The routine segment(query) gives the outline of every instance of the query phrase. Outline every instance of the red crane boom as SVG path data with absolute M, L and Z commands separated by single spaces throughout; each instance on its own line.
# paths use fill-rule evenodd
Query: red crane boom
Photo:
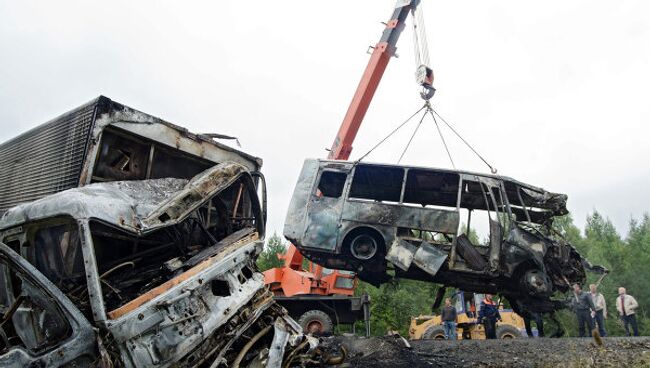
M 339 129 L 328 155 L 328 159 L 347 160 L 351 154 L 352 146 L 365 115 L 381 80 L 391 57 L 395 56 L 397 41 L 405 26 L 405 20 L 411 12 L 414 16 L 414 28 L 421 26 L 423 32 L 423 24 L 418 24 L 421 20 L 421 16 L 415 16 L 421 0 L 398 0 L 390 19 L 387 23 L 380 40 L 373 48 L 372 54 Z M 301 295 L 313 295 L 325 298 L 329 296 L 352 296 L 357 283 L 356 277 L 348 272 L 329 270 L 326 275 L 322 266 L 309 262 L 308 270 L 303 269 L 303 257 L 295 247 L 290 244 L 285 255 L 281 256 L 284 261 L 284 267 L 264 271 L 265 283 L 269 284 L 278 301 L 287 303 L 285 306 L 291 314 L 292 310 L 302 313 L 299 320 L 310 331 L 314 322 L 323 333 L 327 323 L 317 318 L 313 321 L 309 319 L 304 321 L 302 317 L 316 315 L 314 310 L 306 310 L 311 307 L 298 307 L 296 303 Z M 420 95 L 426 100 L 430 99 L 436 90 L 432 87 L 433 77 L 432 71 L 426 64 L 429 56 L 425 56 L 425 65 L 419 65 L 416 75 L 416 79 L 423 89 Z M 366 323 L 366 333 L 369 334 L 368 309 L 364 306 L 364 316 Z M 424 43 L 421 47 L 426 51 L 426 37 Z M 305 304 L 313 301 L 303 300 Z M 416 53 L 420 51 L 418 43 Z

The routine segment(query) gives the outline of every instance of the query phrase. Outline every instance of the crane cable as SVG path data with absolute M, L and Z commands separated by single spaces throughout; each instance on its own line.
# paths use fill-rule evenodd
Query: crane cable
M 453 168 L 456 169 L 456 167 L 452 158 L 452 156 L 448 147 L 445 140 L 444 136 L 434 115 L 433 112 L 432 108 L 429 106 L 427 110 L 427 111 L 431 116 L 443 143 L 444 147 L 451 162 Z
M 427 109 L 423 115 L 422 116 L 414 131 L 409 140 L 401 155 L 397 162 L 398 165 L 401 161 L 404 155 L 408 149 L 412 141 L 420 127 L 429 110 Z
M 422 123 L 427 114 L 430 114 L 440 136 L 447 154 L 451 162 L 453 168 L 456 169 L 452 156 L 441 129 L 436 118 L 437 117 L 486 165 L 492 174 L 497 174 L 497 169 L 490 164 L 471 144 L 458 133 L 455 128 L 434 109 L 430 105 L 429 101 L 425 101 L 425 104 L 407 119 L 400 124 L 362 156 L 355 161 L 355 165 L 364 159 L 377 148 L 381 145 L 409 122 L 413 118 L 425 109 L 425 111 L 418 123 L 406 146 L 402 152 L 397 163 L 399 164 L 410 146 Z
M 359 158 L 356 162 L 357 163 L 361 161 L 378 147 L 382 144 L 389 138 L 406 124 L 414 117 L 418 114 L 424 109 L 426 108 L 426 104 L 423 106 L 407 119 L 403 122 L 401 124 L 385 137 L 381 140 L 367 152 Z
M 429 101 L 425 101 L 425 106 L 426 110 L 415 129 L 408 142 L 401 155 L 397 162 L 399 164 L 409 147 L 412 141 L 420 127 L 427 114 L 430 114 L 432 118 L 441 139 L 444 147 L 449 158 L 453 168 L 456 169 L 456 167 L 449 149 L 443 134 L 435 117 L 432 111 L 433 111 L 430 105 Z
M 426 97 L 421 94 L 425 100 L 425 104 L 412 115 L 398 126 L 356 161 L 355 164 L 360 162 L 410 121 L 414 117 L 419 114 L 422 110 L 426 109 L 419 121 L 407 144 L 401 154 L 397 162 L 398 165 L 405 155 L 427 114 L 430 114 L 432 118 L 450 161 L 453 168 L 456 169 L 451 153 L 437 120 L 436 116 L 472 151 L 490 170 L 492 174 L 497 174 L 497 169 L 490 165 L 486 159 L 466 140 L 436 111 L 430 106 L 429 99 L 433 94 Z M 418 6 L 413 7 L 411 11 L 413 18 L 413 36 L 416 70 L 423 66 L 429 68 L 430 60 L 427 37 L 421 2 L 418 2 Z
M 427 36 L 423 14 L 422 4 L 420 2 L 418 6 L 412 9 L 413 23 L 413 37 L 416 69 L 422 65 L 430 66 L 430 60 L 428 46 Z
M 451 125 L 436 111 L 432 108 L 431 109 L 431 110 L 440 120 L 444 122 L 447 126 L 465 145 L 482 161 L 489 167 L 492 174 L 496 174 L 497 173 L 497 169 L 488 163 L 486 159 L 475 150 L 472 145 L 469 144 Z

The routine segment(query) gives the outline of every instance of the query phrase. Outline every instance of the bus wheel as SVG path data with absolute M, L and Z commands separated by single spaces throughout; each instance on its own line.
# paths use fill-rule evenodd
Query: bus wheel
M 333 331 L 333 324 L 331 318 L 324 312 L 320 310 L 309 310 L 301 315 L 298 322 L 303 329 L 305 333 L 319 336 L 329 334 Z
M 445 339 L 445 335 L 443 326 L 438 325 L 436 326 L 432 326 L 428 328 L 427 329 L 422 335 L 422 339 L 424 339 L 431 340 L 429 339 L 438 340 L 443 340 Z
M 498 326 L 496 330 L 496 337 L 499 339 L 510 339 L 517 338 L 522 336 L 520 331 L 516 328 L 512 326 L 506 325 L 501 325 L 503 326 Z
M 372 259 L 377 253 L 379 247 L 376 239 L 371 234 L 361 233 L 353 238 L 350 243 L 350 251 L 353 256 L 357 259 L 363 261 Z

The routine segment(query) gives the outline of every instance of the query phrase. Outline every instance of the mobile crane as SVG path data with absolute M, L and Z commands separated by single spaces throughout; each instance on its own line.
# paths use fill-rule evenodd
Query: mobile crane
M 309 261 L 307 271 L 303 266 L 303 257 L 294 245 L 290 244 L 285 255 L 281 256 L 285 266 L 264 271 L 265 281 L 274 293 L 276 300 L 286 308 L 291 316 L 298 320 L 306 331 L 321 334 L 331 332 L 334 323 L 353 323 L 363 317 L 365 323 L 366 335 L 369 335 L 369 300 L 367 296 L 353 297 L 358 280 L 352 272 L 327 269 Z M 405 21 L 411 13 L 413 20 L 416 54 L 416 81 L 421 87 L 420 95 L 427 102 L 435 92 L 433 85 L 433 73 L 429 65 L 426 36 L 422 14 L 420 0 L 398 0 L 389 21 L 386 24 L 379 42 L 372 49 L 370 58 L 327 157 L 333 160 L 347 160 L 351 153 L 353 143 L 391 57 L 396 56 L 397 42 L 405 26 Z

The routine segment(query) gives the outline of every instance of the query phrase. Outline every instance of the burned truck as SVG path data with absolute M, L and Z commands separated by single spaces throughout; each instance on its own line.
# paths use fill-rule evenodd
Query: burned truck
M 279 367 L 284 358 L 288 366 L 298 353 L 312 359 L 316 340 L 301 334 L 301 328 L 274 302 L 253 262 L 262 248 L 265 229 L 264 179 L 259 170 L 263 161 L 169 123 L 101 97 L 0 146 L 1 186 L 0 204 L 5 211 L 0 220 L 0 366 L 18 367 L 35 366 L 210 367 L 249 365 Z
M 378 285 L 393 277 L 430 281 L 475 292 L 499 293 L 507 297 L 517 312 L 552 312 L 563 307 L 564 303 L 551 297 L 557 292 L 566 293 L 573 283 L 585 283 L 587 270 L 606 274 L 605 268 L 591 265 L 552 228 L 553 218 L 567 214 L 566 195 L 553 193 L 506 177 L 451 170 L 351 162 L 308 159 L 304 165 L 296 186 L 285 221 L 284 234 L 309 259 L 330 268 L 355 271 L 362 280 Z M 475 226 L 485 226 L 489 235 L 482 241 L 469 237 Z

